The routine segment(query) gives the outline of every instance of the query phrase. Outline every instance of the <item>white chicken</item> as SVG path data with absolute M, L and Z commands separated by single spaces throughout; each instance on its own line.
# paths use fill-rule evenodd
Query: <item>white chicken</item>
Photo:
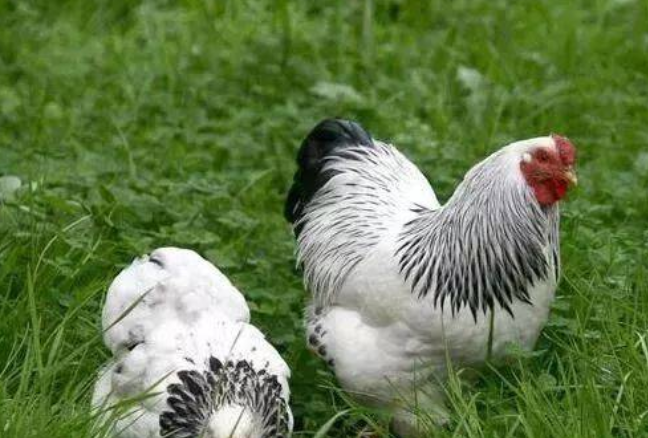
M 93 406 L 101 412 L 102 419 L 107 422 L 112 436 L 124 438 L 262 438 L 291 436 L 292 416 L 289 405 L 288 366 L 259 330 L 249 324 L 249 309 L 242 295 L 218 269 L 193 251 L 174 248 L 163 248 L 137 260 L 119 274 L 110 286 L 103 311 L 104 341 L 115 357 L 101 372 L 93 396 Z
M 425 411 L 441 423 L 447 419 L 442 384 L 447 374 L 447 359 L 457 366 L 473 365 L 504 357 L 510 342 L 531 350 L 546 322 L 559 277 L 559 203 L 574 180 L 575 147 L 566 139 L 556 135 L 515 142 L 502 148 L 472 168 L 445 205 L 441 206 L 423 174 L 393 146 L 373 139 L 358 123 L 331 118 L 318 124 L 303 142 L 298 155 L 298 168 L 286 204 L 285 216 L 292 223 L 298 244 L 298 264 L 303 268 L 305 284 L 313 296 L 307 311 L 307 344 L 332 367 L 341 385 L 360 401 L 392 411 L 394 432 L 408 438 L 424 433 L 414 409 Z

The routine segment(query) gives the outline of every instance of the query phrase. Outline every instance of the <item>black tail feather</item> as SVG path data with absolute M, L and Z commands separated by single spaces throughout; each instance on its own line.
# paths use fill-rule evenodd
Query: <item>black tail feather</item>
M 285 217 L 289 222 L 294 223 L 300 219 L 305 207 L 315 194 L 333 175 L 329 172 L 323 172 L 322 168 L 326 158 L 337 154 L 349 146 L 360 145 L 369 146 L 373 145 L 370 134 L 356 122 L 340 119 L 326 119 L 318 124 L 308 135 L 302 143 L 297 158 L 298 169 L 294 176 L 293 183 L 288 194 L 284 212 Z M 299 230 L 295 230 L 298 235 Z

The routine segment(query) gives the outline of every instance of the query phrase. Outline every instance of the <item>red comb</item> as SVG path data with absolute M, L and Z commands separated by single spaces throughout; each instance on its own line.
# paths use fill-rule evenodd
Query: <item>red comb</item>
M 575 162 L 576 156 L 576 150 L 572 143 L 565 137 L 555 134 L 550 134 L 555 143 L 559 153 L 559 155 L 563 163 L 568 166 L 572 166 Z

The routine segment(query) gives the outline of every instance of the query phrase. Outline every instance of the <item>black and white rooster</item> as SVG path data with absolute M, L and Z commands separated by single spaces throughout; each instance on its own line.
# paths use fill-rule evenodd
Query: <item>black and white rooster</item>
M 290 372 L 285 362 L 259 331 L 249 323 L 249 309 L 242 295 L 218 269 L 193 251 L 174 248 L 163 248 L 137 260 L 118 275 L 109 289 L 103 312 L 104 341 L 115 357 L 101 373 L 95 388 L 93 403 L 111 427 L 111 436 L 126 438 L 256 438 L 289 437 L 292 429 L 292 415 L 288 405 L 289 397 L 288 379 Z
M 298 262 L 303 268 L 306 287 L 312 292 L 312 301 L 307 311 L 307 333 L 309 346 L 331 366 L 342 386 L 363 402 L 388 408 L 394 414 L 393 427 L 399 436 L 418 436 L 420 429 L 413 408 L 429 413 L 438 421 L 445 421 L 443 394 L 439 384 L 445 378 L 448 358 L 457 366 L 472 365 L 505 356 L 509 342 L 531 350 L 547 318 L 559 277 L 559 202 L 576 179 L 574 174 L 575 148 L 567 139 L 556 135 L 515 142 L 499 150 L 472 168 L 445 205 L 440 205 L 431 186 L 421 172 L 393 146 L 373 139 L 360 125 L 350 121 L 332 119 L 321 122 L 305 139 L 298 154 L 298 169 L 288 196 L 285 215 L 293 225 L 298 244 Z

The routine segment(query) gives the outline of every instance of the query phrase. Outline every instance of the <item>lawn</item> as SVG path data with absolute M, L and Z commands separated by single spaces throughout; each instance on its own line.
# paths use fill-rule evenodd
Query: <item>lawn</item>
M 193 248 L 218 265 L 247 296 L 255 322 L 283 354 L 293 370 L 292 403 L 296 418 L 296 436 L 355 436 L 367 423 L 384 432 L 385 418 L 353 405 L 335 389 L 334 378 L 304 346 L 301 313 L 306 297 L 295 265 L 292 232 L 282 216 L 283 200 L 292 177 L 296 149 L 306 133 L 320 119 L 334 115 L 360 120 L 376 137 L 392 141 L 426 173 L 441 199 L 447 199 L 466 171 L 480 159 L 510 141 L 557 132 L 569 136 L 579 149 L 579 186 L 563 206 L 562 237 L 563 277 L 550 321 L 534 354 L 517 354 L 508 367 L 478 369 L 476 380 L 460 379 L 468 371 L 458 370 L 448 389 L 454 412 L 449 426 L 434 436 L 485 437 L 648 437 L 648 2 L 637 0 L 553 1 L 456 0 L 451 2 L 412 0 L 329 2 L 240 0 L 236 1 L 0 1 L 0 199 L 0 437 L 5 438 L 92 437 L 89 398 L 96 371 L 109 356 L 100 339 L 100 310 L 108 283 L 131 259 L 156 247 L 172 245 Z M 342 411 L 330 429 L 325 424 Z

